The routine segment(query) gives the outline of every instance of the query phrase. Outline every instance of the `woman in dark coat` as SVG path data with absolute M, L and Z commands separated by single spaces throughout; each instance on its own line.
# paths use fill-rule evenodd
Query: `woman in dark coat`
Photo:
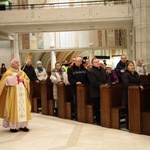
M 140 80 L 140 78 L 138 74 L 135 70 L 135 67 L 134 62 L 130 61 L 128 61 L 126 65 L 126 70 L 124 74 L 122 75 L 123 91 L 123 95 L 122 104 L 125 105 L 126 109 L 126 115 L 127 129 L 128 127 L 128 87 L 131 86 L 139 86 L 141 89 L 142 90 L 144 89 Z

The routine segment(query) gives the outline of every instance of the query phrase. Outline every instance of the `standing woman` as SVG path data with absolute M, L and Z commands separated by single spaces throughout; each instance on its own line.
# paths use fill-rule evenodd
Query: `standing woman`
M 141 82 L 139 75 L 135 70 L 135 67 L 134 62 L 130 61 L 129 60 L 126 64 L 126 70 L 124 74 L 122 75 L 123 91 L 123 95 L 122 104 L 126 106 L 126 117 L 127 129 L 128 127 L 128 87 L 131 86 L 139 86 L 141 89 L 142 90 L 144 89 Z
M 137 62 L 136 70 L 139 75 L 148 75 L 148 71 L 146 65 L 144 63 L 142 58 L 141 58 L 139 59 L 138 60 L 138 64 Z
M 55 101 L 54 115 L 57 116 L 58 114 L 58 103 L 57 98 L 58 100 L 57 89 L 57 85 L 59 84 L 63 84 L 68 85 L 69 83 L 67 74 L 63 68 L 61 66 L 60 62 L 56 62 L 55 64 L 55 68 L 52 69 L 51 72 L 50 80 L 53 82 L 53 97 Z
M 39 81 L 46 81 L 48 76 L 46 71 L 44 67 L 43 69 L 42 62 L 41 61 L 37 61 L 37 68 L 35 70 L 36 75 Z

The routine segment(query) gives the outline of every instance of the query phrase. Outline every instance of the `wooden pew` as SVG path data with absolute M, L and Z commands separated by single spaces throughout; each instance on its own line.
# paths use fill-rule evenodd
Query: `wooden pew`
M 71 110 L 71 101 L 73 100 L 70 88 L 70 85 L 58 84 L 60 85 L 57 85 L 58 101 L 58 117 L 60 118 L 67 119 L 71 119 L 72 115 Z
M 58 84 L 57 87 L 57 91 L 58 105 L 58 117 L 61 118 L 65 119 L 65 117 L 66 111 L 65 113 L 66 109 L 66 92 L 65 85 L 63 84 Z
M 51 82 L 47 80 L 48 81 L 40 82 L 41 86 L 41 93 L 40 91 L 41 95 L 41 102 L 42 110 L 42 114 L 47 115 L 53 115 L 54 109 L 54 105 L 53 98 L 52 93 L 53 95 L 53 87 Z
M 114 85 L 101 85 L 100 88 L 100 103 L 101 119 L 101 126 L 110 128 L 114 128 L 119 129 L 120 127 L 120 115 L 121 111 L 125 110 L 125 107 L 123 106 L 121 106 L 122 96 L 123 89 L 122 84 L 116 84 Z
M 144 84 L 144 89 L 142 92 L 141 89 L 140 90 L 139 86 L 130 86 L 128 89 L 128 98 L 129 116 L 129 131 L 134 133 L 141 134 L 141 133 L 143 134 L 150 135 L 150 99 L 149 101 L 150 93 L 150 84 L 148 81 L 147 84 Z
M 54 116 L 54 105 L 53 92 L 53 84 L 49 78 L 48 78 L 46 82 L 47 84 L 47 93 L 48 107 L 48 115 L 53 116 Z
M 90 101 L 89 89 L 88 85 L 79 84 L 78 86 L 77 84 L 77 114 L 78 120 L 79 122 L 88 123 L 94 123 L 93 112 L 93 107 Z
M 70 85 L 67 85 L 65 86 L 66 90 L 66 94 L 67 92 L 66 97 L 66 119 L 72 119 L 72 105 L 73 97 L 71 91 Z
M 39 103 L 41 99 L 41 91 L 40 93 L 41 88 L 39 83 L 34 82 L 30 82 L 30 92 L 31 106 L 32 106 L 31 109 L 32 112 L 36 112 L 37 114 L 38 111 Z
M 85 123 L 86 121 L 86 101 L 87 97 L 86 90 L 86 85 L 80 84 L 78 84 L 76 90 L 77 88 L 77 117 L 79 122 L 81 122 Z
M 48 103 L 47 92 L 48 94 L 47 88 L 47 84 L 44 80 L 43 82 L 40 82 L 41 86 L 41 99 L 42 113 L 44 115 L 48 115 Z
M 90 92 L 90 86 L 88 85 L 86 85 L 86 93 L 87 97 L 86 106 L 86 122 L 92 124 L 94 123 L 94 116 L 93 107 L 93 103 L 91 99 Z
M 148 76 L 146 75 L 140 75 L 140 80 L 143 81 L 148 80 Z

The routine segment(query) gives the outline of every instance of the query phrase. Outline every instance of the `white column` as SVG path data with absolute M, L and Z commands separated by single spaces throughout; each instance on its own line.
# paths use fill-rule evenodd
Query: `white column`
M 134 0 L 133 2 L 132 0 L 133 6 L 133 24 L 135 40 L 134 42 L 135 46 L 134 48 L 136 59 L 143 57 L 144 62 L 148 64 L 148 70 L 150 70 L 150 53 L 149 49 L 150 45 L 150 35 L 149 37 L 150 29 L 150 16 L 149 18 L 150 10 L 150 0 Z
M 55 68 L 56 59 L 56 55 L 55 51 L 51 51 L 51 69 Z
M 94 50 L 90 49 L 92 50 L 89 50 L 89 60 L 91 61 L 94 57 Z
M 133 54 L 131 50 L 131 38 L 130 31 L 131 30 L 127 29 L 127 56 L 129 60 L 134 60 Z
M 18 58 L 19 62 L 20 62 L 19 49 L 18 35 L 19 34 L 14 34 L 14 46 L 12 52 L 12 57 L 17 58 Z

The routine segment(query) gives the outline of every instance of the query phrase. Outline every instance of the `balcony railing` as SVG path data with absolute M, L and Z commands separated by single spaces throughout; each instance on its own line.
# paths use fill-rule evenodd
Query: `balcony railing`
M 3 10 L 12 10 L 25 9 L 43 9 L 58 8 L 63 8 L 78 7 L 83 7 L 96 6 L 117 5 L 131 4 L 131 0 L 120 0 L 116 1 L 112 0 L 113 1 L 108 0 L 110 1 L 106 0 L 100 0 L 102 1 L 98 0 L 100 1 L 87 1 L 71 2 L 64 2 L 54 3 L 38 4 L 34 4 L 18 5 L 9 5 L 5 6 L 5 9 L 4 8 L 3 6 Z

